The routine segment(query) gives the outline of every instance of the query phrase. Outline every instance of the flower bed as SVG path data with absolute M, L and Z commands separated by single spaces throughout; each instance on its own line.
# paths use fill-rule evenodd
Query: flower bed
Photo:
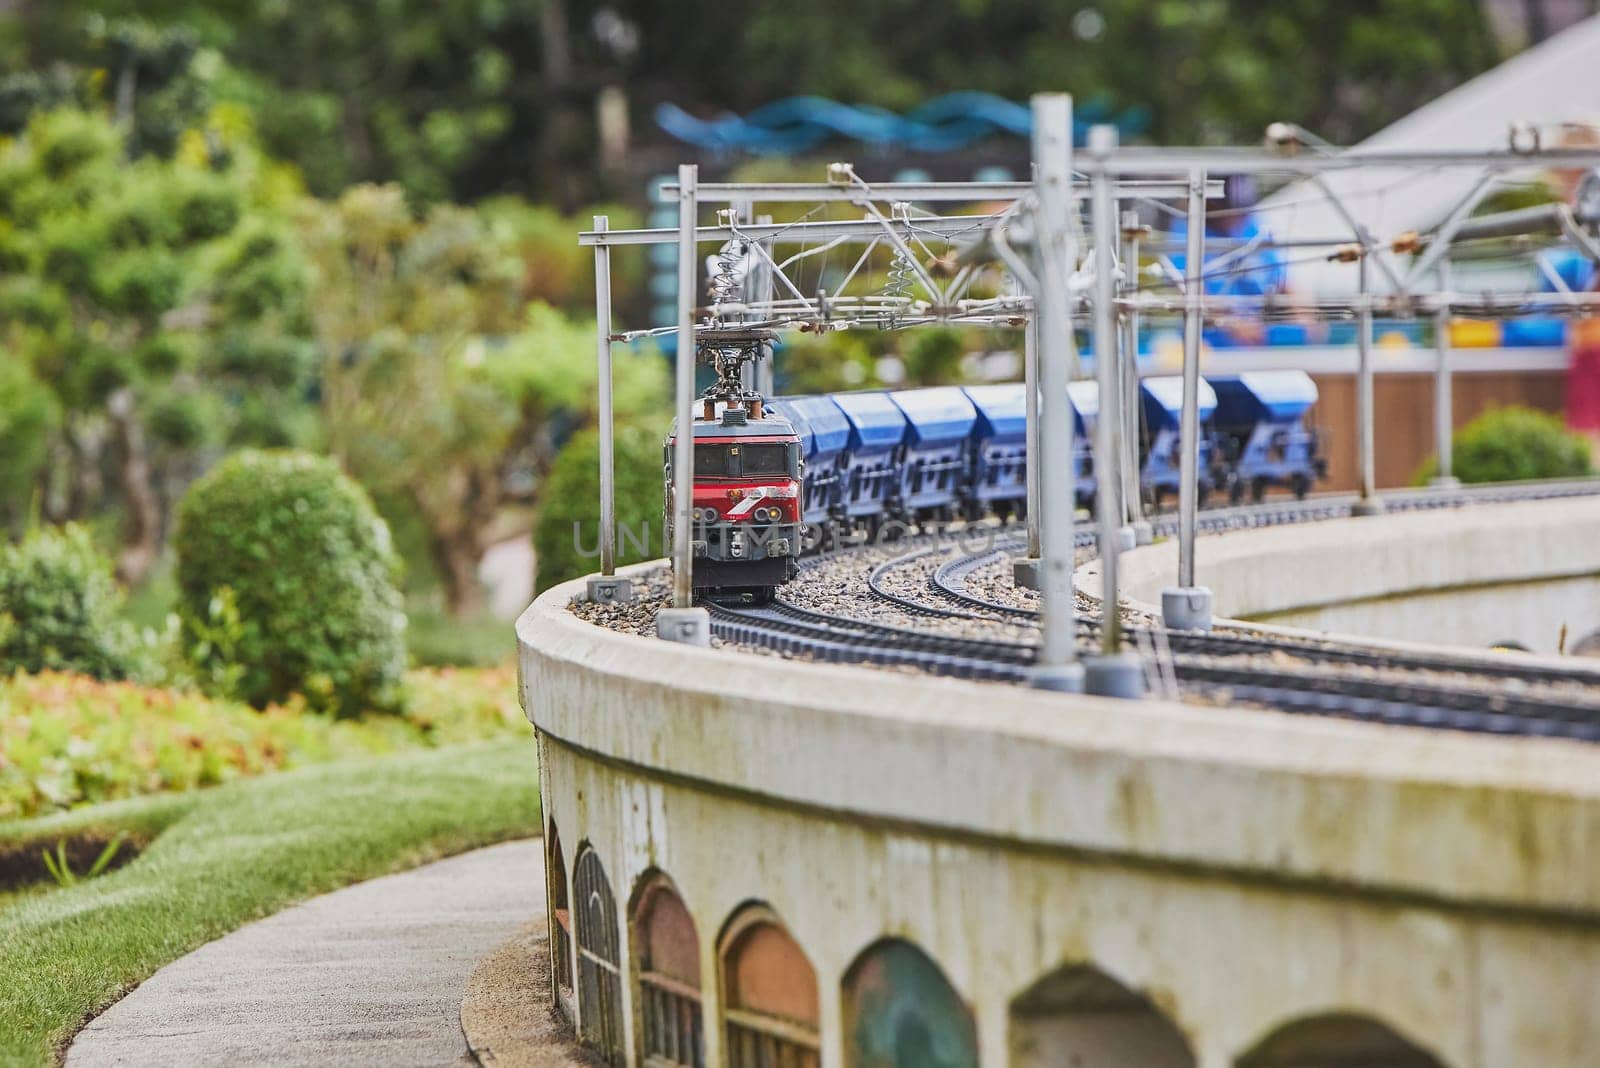
M 0 681 L 0 820 L 23 818 L 94 802 L 162 792 L 191 790 L 280 769 L 331 760 L 483 739 L 505 731 L 527 729 L 517 705 L 514 667 L 420 670 L 406 676 L 410 697 L 406 713 L 339 720 L 308 712 L 296 701 L 259 712 L 242 703 L 209 698 L 192 691 L 157 688 L 58 673 L 22 674 Z

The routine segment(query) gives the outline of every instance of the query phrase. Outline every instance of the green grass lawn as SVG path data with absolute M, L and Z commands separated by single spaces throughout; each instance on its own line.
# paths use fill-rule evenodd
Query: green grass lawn
M 164 964 L 231 930 L 306 897 L 477 846 L 537 833 L 541 827 L 532 731 L 521 737 L 302 768 L 205 790 L 105 803 L 39 819 L 0 824 L 0 851 L 39 848 L 79 836 L 104 838 L 122 831 L 146 847 L 132 862 L 89 881 L 61 889 L 6 893 L 0 903 L 0 1064 L 49 1064 L 77 1027 Z

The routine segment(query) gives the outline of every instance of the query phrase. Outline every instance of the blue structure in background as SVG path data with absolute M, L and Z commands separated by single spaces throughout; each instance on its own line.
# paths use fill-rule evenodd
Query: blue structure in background
M 729 115 L 710 120 L 698 119 L 675 105 L 665 102 L 656 108 L 657 126 L 674 138 L 712 152 L 784 155 L 804 153 L 832 140 L 852 140 L 880 148 L 936 153 L 958 150 L 995 135 L 1031 136 L 1032 125 L 1029 107 L 988 93 L 965 91 L 939 96 L 901 116 L 882 108 L 844 104 L 816 96 L 794 96 L 763 106 L 743 116 Z M 1074 117 L 1075 137 L 1081 145 L 1091 125 L 1113 123 L 1125 139 L 1143 132 L 1149 121 L 1145 110 L 1132 107 L 1115 116 L 1105 101 L 1091 101 L 1079 107 Z

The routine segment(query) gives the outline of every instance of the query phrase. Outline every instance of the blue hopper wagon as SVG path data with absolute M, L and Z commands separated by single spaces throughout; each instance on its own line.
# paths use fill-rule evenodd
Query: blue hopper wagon
M 848 444 L 841 461 L 841 513 L 848 519 L 865 519 L 874 530 L 880 520 L 893 514 L 899 509 L 900 469 L 901 450 L 908 428 L 906 417 L 885 392 L 861 392 L 834 394 L 833 399 L 849 424 Z
M 900 518 L 912 521 L 934 517 L 953 518 L 966 482 L 969 463 L 969 444 L 977 419 L 977 411 L 965 392 L 956 386 L 894 391 L 889 397 L 906 419 L 898 492 Z
M 1261 500 L 1270 486 L 1286 486 L 1298 497 L 1304 497 L 1316 479 L 1324 476 L 1326 461 L 1318 455 L 1317 433 L 1304 425 L 1307 411 L 1318 399 L 1317 386 L 1303 371 L 1259 371 L 1226 376 L 1207 376 L 1217 398 L 1213 429 L 1225 463 L 1235 473 L 1229 496 L 1237 503 L 1248 486 L 1254 500 Z
M 1141 380 L 1141 402 L 1146 433 L 1146 442 L 1141 469 L 1141 479 L 1144 493 L 1158 509 L 1165 495 L 1177 495 L 1180 484 L 1181 440 L 1180 429 L 1183 395 L 1183 380 L 1181 376 L 1157 376 Z M 1205 379 L 1198 382 L 1199 418 L 1202 428 L 1199 436 L 1197 486 L 1201 503 L 1216 484 L 1217 475 L 1212 472 L 1212 445 L 1202 425 L 1211 419 L 1218 403 L 1216 394 Z
M 1022 383 L 968 386 L 963 390 L 977 413 L 972 431 L 971 484 L 963 504 L 966 517 L 973 520 L 989 510 L 1004 518 L 1025 512 L 1027 496 L 1026 453 L 1026 392 Z
M 851 430 L 849 421 L 831 396 L 826 394 L 775 398 L 770 405 L 773 410 L 789 419 L 800 437 L 804 471 L 802 483 L 802 523 L 822 526 L 838 514 L 842 506 L 843 456 L 849 443 Z
M 1092 507 L 1097 487 L 1093 455 L 1093 442 L 1099 414 L 1099 396 L 1098 383 L 1090 378 L 1068 383 L 1069 400 L 1074 412 L 1073 448 L 1076 498 L 1081 506 Z

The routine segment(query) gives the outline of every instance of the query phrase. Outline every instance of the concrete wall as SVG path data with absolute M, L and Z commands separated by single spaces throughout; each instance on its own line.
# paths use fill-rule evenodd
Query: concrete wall
M 1196 547 L 1197 580 L 1215 590 L 1218 616 L 1341 634 L 1406 642 L 1454 644 L 1481 650 L 1498 641 L 1515 640 L 1537 652 L 1554 653 L 1564 624 L 1569 647 L 1600 628 L 1600 498 L 1578 498 L 1404 514 L 1259 529 L 1200 539 Z M 1176 582 L 1176 540 L 1122 554 L 1120 580 L 1125 597 L 1149 606 L 1159 605 L 1161 588 Z M 1080 570 L 1080 587 L 1099 596 L 1097 565 Z
M 680 888 L 701 940 L 707 1064 L 724 1064 L 718 1019 L 717 934 L 743 902 L 764 901 L 784 919 L 820 978 L 823 1065 L 847 1064 L 840 982 L 858 953 L 884 935 L 908 938 L 934 959 L 975 1015 L 983 1065 L 1012 1064 L 1011 1001 L 1063 966 L 1090 965 L 1150 1004 L 1174 1024 L 1203 1068 L 1228 1066 L 1274 1031 L 1309 1016 L 1350 1015 L 1375 1019 L 1449 1066 L 1586 1064 L 1600 1039 L 1600 750 L 1563 742 L 1495 739 L 1240 710 L 1115 702 L 677 646 L 589 627 L 564 609 L 578 584 L 550 590 L 518 620 L 525 708 L 540 732 L 545 811 L 560 833 L 568 872 L 586 844 L 602 858 L 622 914 L 640 878 L 659 869 Z M 1089 1001 L 1079 1036 L 1048 1025 L 1020 1038 L 1060 1044 L 1025 1063 L 1055 1063 L 1072 1041 L 1103 1042 L 1105 1007 Z M 635 1034 L 634 984 L 624 982 L 625 1023 Z M 1139 1065 L 1145 1057 L 1131 1046 L 1104 1065 Z

